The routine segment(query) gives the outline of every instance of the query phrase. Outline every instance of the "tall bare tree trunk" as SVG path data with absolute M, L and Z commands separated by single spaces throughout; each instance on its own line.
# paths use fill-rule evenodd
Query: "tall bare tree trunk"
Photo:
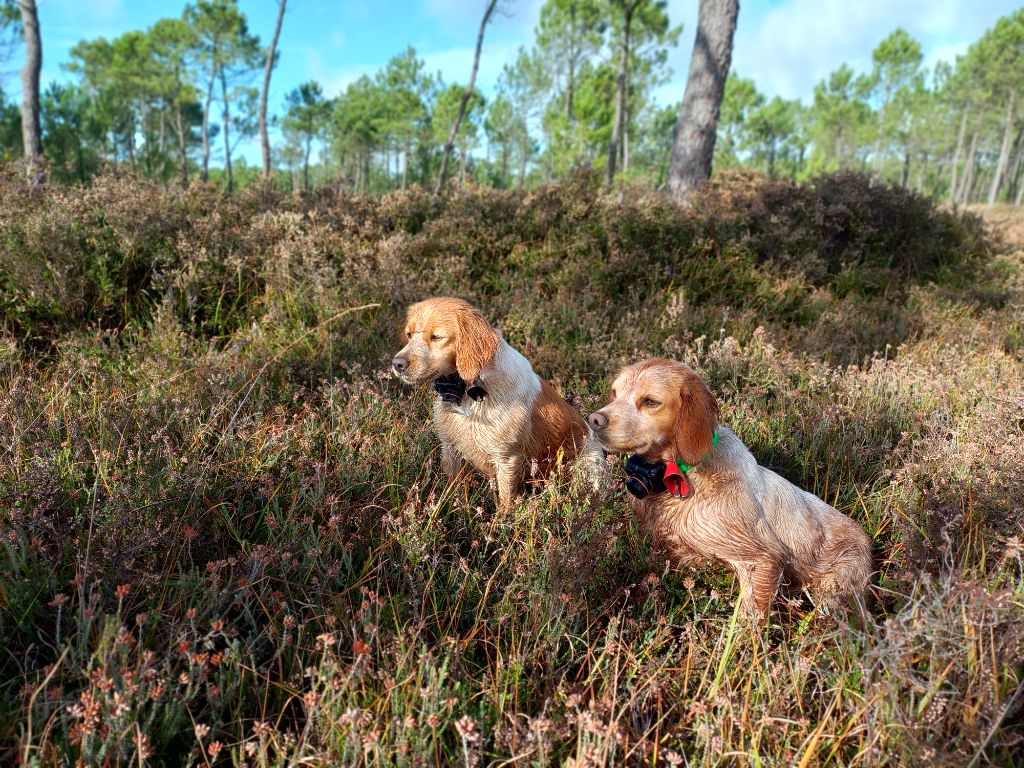
M 1020 206 L 1024 203 L 1024 174 L 1023 172 L 1018 180 L 1018 184 L 1016 196 L 1014 201 L 1015 205 Z
M 309 161 L 311 150 L 312 137 L 309 134 L 306 139 L 306 143 L 303 161 L 303 190 L 310 191 L 309 170 Z
M 271 177 L 271 152 L 267 124 L 267 113 L 269 90 L 272 71 L 276 54 L 276 49 L 278 42 L 285 12 L 286 0 L 279 0 L 279 10 L 272 39 L 266 58 L 263 83 L 261 93 L 258 121 L 261 140 L 263 167 L 262 175 L 265 180 Z
M 179 164 L 180 176 L 182 187 L 188 186 L 188 178 L 187 141 L 185 130 L 183 114 L 181 105 L 179 100 L 176 106 L 175 127 L 178 141 L 179 157 Z
M 1009 159 L 1013 122 L 1014 93 L 1011 91 L 1008 101 L 1007 112 L 999 158 L 990 189 L 988 199 L 988 207 L 994 206 L 997 199 L 999 190 L 1006 171 Z
M 1013 166 L 1008 175 L 1008 195 L 1014 195 L 1014 200 L 1018 205 L 1021 195 L 1021 186 L 1024 186 L 1024 179 L 1021 179 L 1020 171 L 1024 163 L 1024 124 L 1018 131 L 1016 139 L 1014 143 L 1015 148 L 1015 158 Z
M 27 164 L 27 173 L 30 184 L 35 185 L 42 181 L 41 161 L 43 150 L 41 140 L 40 117 L 40 77 L 42 61 L 42 48 L 37 9 L 35 0 L 20 0 L 20 6 L 24 40 L 26 48 L 24 65 L 21 71 L 22 93 L 22 133 L 24 152 Z
M 223 126 L 225 153 L 225 165 L 227 180 L 227 192 L 233 192 L 233 178 L 231 158 L 231 150 L 229 134 L 230 122 L 230 112 L 225 70 L 223 66 L 220 69 L 220 76 L 223 106 Z
M 722 98 L 731 60 L 732 47 L 739 7 L 739 0 L 700 0 L 698 25 L 687 84 L 676 128 L 667 184 L 671 195 L 679 202 L 685 202 L 692 189 L 710 176 L 714 148 Z
M 966 160 L 965 167 L 960 189 L 957 194 L 957 199 L 960 204 L 964 205 L 969 202 L 969 195 L 973 180 L 976 160 L 976 154 L 977 146 L 980 130 L 980 125 L 976 125 L 973 133 Z
M 203 111 L 202 132 L 203 156 L 201 177 L 204 182 L 208 179 L 209 167 L 209 162 L 211 151 L 209 137 L 209 117 L 212 104 L 214 87 L 216 78 L 216 64 L 211 62 L 211 70 L 209 83 Z
M 525 182 L 526 168 L 528 159 L 529 145 L 529 139 L 525 138 L 521 142 L 520 148 L 519 167 L 517 182 L 517 186 L 519 190 L 524 189 Z
M 624 111 L 626 115 L 623 119 L 623 173 L 628 173 L 630 169 L 630 87 L 628 82 L 626 85 L 626 104 Z
M 131 168 L 135 170 L 137 165 L 136 156 L 135 138 L 136 132 L 136 124 L 133 112 L 129 122 L 129 129 L 126 138 L 126 148 Z
M 410 140 L 406 136 L 403 152 L 402 177 L 401 185 L 403 190 L 407 190 L 408 180 L 408 170 L 410 159 Z
M 623 16 L 623 33 L 617 83 L 614 118 L 610 143 L 605 183 L 609 187 L 613 184 L 619 150 L 620 138 L 623 134 L 623 127 L 625 111 L 626 87 L 628 76 L 628 65 L 630 45 L 630 34 L 633 15 L 644 0 L 627 0 L 621 4 Z
M 497 4 L 497 0 L 489 0 L 479 28 L 476 44 L 474 60 L 469 81 L 461 99 L 458 111 L 445 144 L 437 177 L 434 190 L 435 195 L 439 194 L 443 186 L 447 167 L 458 131 L 474 89 L 478 70 L 483 40 L 486 26 Z
M 574 100 L 575 66 L 577 52 L 575 47 L 576 21 L 576 7 L 575 3 L 570 3 L 569 11 L 570 17 L 568 69 L 566 85 L 565 107 L 566 113 L 566 125 L 571 127 L 574 119 Z
M 985 170 L 982 166 L 980 153 L 973 159 L 972 175 L 965 196 L 965 204 L 971 200 L 976 199 L 980 200 L 980 187 Z
M 950 202 L 956 203 L 958 167 L 963 148 L 967 122 L 967 111 L 965 108 L 961 119 L 956 148 L 954 155 L 951 169 L 950 192 Z

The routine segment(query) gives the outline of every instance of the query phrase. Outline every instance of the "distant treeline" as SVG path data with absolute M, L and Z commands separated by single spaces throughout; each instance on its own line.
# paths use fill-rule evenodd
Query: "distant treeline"
M 732 74 L 726 86 L 714 169 L 746 165 L 772 175 L 802 179 L 824 171 L 848 168 L 866 170 L 929 195 L 959 202 L 1021 202 L 1024 182 L 1024 11 L 1000 19 L 956 61 L 926 69 L 920 43 L 898 28 L 874 48 L 870 72 L 857 73 L 845 64 L 816 85 L 811 104 L 759 94 L 753 81 Z M 258 175 L 238 154 L 238 143 L 257 134 L 257 87 L 267 53 L 234 0 L 200 0 L 177 18 L 162 19 L 147 30 L 78 43 L 63 67 L 77 77 L 69 84 L 51 83 L 42 95 L 41 120 L 51 179 L 85 183 L 105 161 L 119 163 L 169 183 L 197 176 L 244 184 Z M 581 166 L 607 166 L 624 29 L 624 4 L 610 0 L 546 0 L 532 44 L 504 66 L 493 97 L 475 92 L 456 139 L 452 176 L 498 187 L 525 186 L 556 179 Z M 280 128 L 272 159 L 280 183 L 294 187 L 333 185 L 345 190 L 374 191 L 431 183 L 464 88 L 430 72 L 411 46 L 375 73 L 362 76 L 332 100 L 314 80 L 292 88 L 272 119 Z M 667 51 L 678 42 L 682 28 L 671 24 L 664 2 L 638 3 L 630 20 L 624 130 L 616 146 L 618 178 L 659 187 L 665 181 L 678 107 L 655 104 L 651 92 L 671 77 Z M 19 109 L 0 94 L 0 155 L 20 154 Z

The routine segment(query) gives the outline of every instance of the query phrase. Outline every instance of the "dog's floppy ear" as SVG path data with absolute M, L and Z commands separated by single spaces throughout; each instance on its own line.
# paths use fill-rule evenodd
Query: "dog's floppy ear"
M 696 465 L 712 447 L 713 436 L 719 422 L 720 410 L 717 400 L 702 380 L 687 368 L 683 373 L 680 385 L 680 402 L 676 416 L 675 433 L 675 455 L 687 464 Z
M 499 335 L 476 309 L 467 309 L 457 313 L 458 335 L 455 346 L 456 368 L 461 378 L 467 382 L 472 382 L 480 376 L 481 370 L 493 360 L 499 345 Z

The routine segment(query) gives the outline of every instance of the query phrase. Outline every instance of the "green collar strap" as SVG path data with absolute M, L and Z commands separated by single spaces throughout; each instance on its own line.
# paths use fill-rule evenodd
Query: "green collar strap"
M 688 472 L 698 466 L 706 460 L 711 451 L 709 449 L 697 463 L 692 465 L 684 462 L 679 459 L 676 462 L 679 468 L 683 472 Z M 719 437 L 717 429 L 713 432 L 712 443 L 712 448 L 718 444 Z

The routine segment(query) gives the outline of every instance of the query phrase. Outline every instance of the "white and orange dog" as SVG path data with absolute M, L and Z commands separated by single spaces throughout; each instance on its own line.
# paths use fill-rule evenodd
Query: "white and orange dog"
M 610 403 L 589 416 L 589 424 L 604 448 L 613 453 L 634 453 L 626 463 L 627 487 L 636 498 L 635 507 L 641 522 L 674 559 L 685 564 L 716 559 L 734 571 L 739 580 L 741 601 L 752 614 L 764 617 L 778 592 L 803 590 L 817 603 L 826 606 L 862 604 L 873 568 L 870 540 L 859 525 L 814 495 L 803 490 L 759 464 L 738 437 L 719 422 L 719 405 L 699 375 L 683 364 L 665 359 L 651 359 L 622 369 L 613 382 Z
M 510 346 L 474 307 L 462 299 L 444 297 L 425 300 L 409 307 L 404 333 L 407 343 L 392 360 L 393 371 L 403 382 L 412 384 L 432 382 L 435 390 L 433 409 L 434 428 L 442 443 L 442 467 L 449 480 L 455 480 L 466 461 L 481 473 L 496 480 L 500 508 L 507 509 L 519 493 L 525 480 L 546 478 L 562 462 L 569 462 L 582 453 L 595 465 L 603 464 L 603 452 L 590 435 L 584 419 L 545 381 L 536 374 L 527 358 Z

